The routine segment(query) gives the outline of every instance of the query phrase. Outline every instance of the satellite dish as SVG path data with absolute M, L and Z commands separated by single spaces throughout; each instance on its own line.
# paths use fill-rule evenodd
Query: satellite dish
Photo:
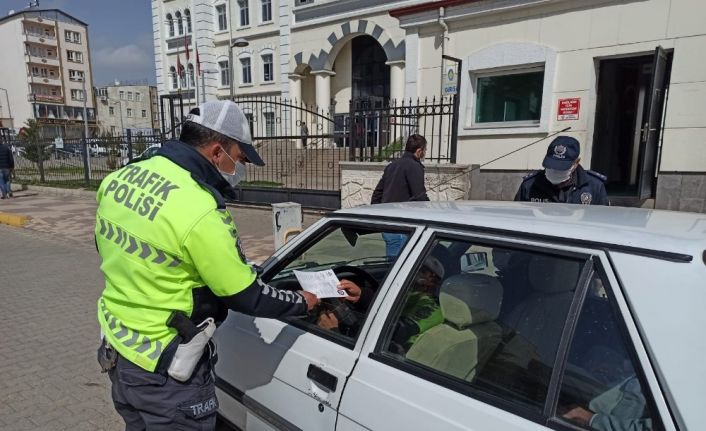
M 15 9 L 11 10 L 8 12 L 8 16 L 14 15 L 15 14 L 15 10 L 13 10 Z

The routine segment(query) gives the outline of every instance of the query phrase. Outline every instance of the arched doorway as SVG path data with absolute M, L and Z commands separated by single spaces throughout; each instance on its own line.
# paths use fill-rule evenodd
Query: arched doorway
M 385 102 L 389 100 L 390 96 L 390 67 L 386 65 L 387 57 L 383 49 L 375 38 L 368 35 L 363 35 L 352 38 L 351 45 L 352 54 L 351 75 L 351 94 L 353 99 L 365 99 L 378 102 Z

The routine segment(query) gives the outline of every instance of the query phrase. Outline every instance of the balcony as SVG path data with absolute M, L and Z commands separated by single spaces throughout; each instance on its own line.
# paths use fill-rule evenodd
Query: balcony
M 57 75 L 53 76 L 32 75 L 31 80 L 32 84 L 41 84 L 55 86 L 62 86 L 61 78 Z
M 48 36 L 44 34 L 36 33 L 30 33 L 25 33 L 25 38 L 26 42 L 43 45 L 51 46 L 56 47 L 57 45 L 57 40 L 55 36 Z
M 26 23 L 37 25 L 49 26 L 50 27 L 55 27 L 56 22 L 53 20 L 45 18 L 38 16 L 32 16 L 24 15 L 23 20 Z
M 33 55 L 31 54 L 25 54 L 26 59 L 27 63 L 42 65 L 59 67 L 60 65 L 59 58 L 55 56 L 53 57 Z
M 63 104 L 65 99 L 64 100 L 64 96 L 58 95 L 59 96 L 41 94 L 30 93 L 28 96 L 28 101 L 33 102 L 45 102 Z

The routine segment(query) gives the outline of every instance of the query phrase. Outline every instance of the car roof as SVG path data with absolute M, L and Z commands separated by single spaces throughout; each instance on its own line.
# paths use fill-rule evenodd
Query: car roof
M 515 233 L 519 235 L 547 237 L 576 240 L 597 245 L 619 248 L 652 250 L 661 252 L 695 256 L 700 260 L 706 246 L 706 214 L 623 207 L 591 206 L 567 204 L 496 201 L 452 201 L 448 202 L 415 202 L 383 204 L 339 210 L 335 214 L 369 218 L 392 219 L 416 223 L 465 226 L 493 232 Z

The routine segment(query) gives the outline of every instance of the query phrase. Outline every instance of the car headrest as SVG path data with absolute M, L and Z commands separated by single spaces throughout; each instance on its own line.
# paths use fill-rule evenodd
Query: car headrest
M 501 306 L 503 294 L 503 287 L 496 278 L 483 274 L 460 274 L 448 278 L 442 285 L 439 298 L 441 310 L 445 320 L 449 322 L 458 328 L 463 329 L 473 324 L 483 323 L 497 319 Z
M 580 262 L 554 257 L 536 255 L 531 257 L 528 267 L 528 276 L 530 284 L 535 291 L 546 293 L 559 293 L 573 290 L 576 286 L 581 266 Z

